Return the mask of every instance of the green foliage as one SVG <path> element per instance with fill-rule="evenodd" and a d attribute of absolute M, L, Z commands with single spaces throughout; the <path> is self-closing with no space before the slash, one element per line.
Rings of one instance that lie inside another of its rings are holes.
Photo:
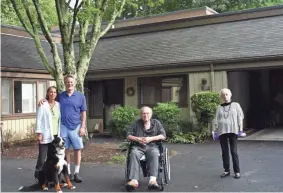
<path fill-rule="evenodd" d="M 1 0 L 1 22 L 5 24 L 13 25 L 18 26 L 22 26 L 17 16 L 15 11 L 12 6 L 11 1 L 12 0 Z M 44 17 L 46 21 L 48 28 L 58 25 L 58 20 L 55 7 L 55 1 L 45 0 L 40 0 L 39 3 L 41 8 L 43 12 Z M 30 12 L 33 19 L 36 22 L 35 26 L 40 30 L 40 26 L 38 22 L 37 17 L 35 10 L 35 8 L 33 5 L 32 0 L 27 0 L 29 7 Z M 25 12 L 23 5 L 20 0 L 16 0 L 19 10 L 19 11 L 23 16 L 25 21 L 28 21 L 28 18 Z M 29 23 L 28 25 L 31 27 Z"/>
<path fill-rule="evenodd" d="M 99 9 L 96 8 L 95 4 L 96 3 L 91 1 L 91 2 L 86 4 L 86 5 L 82 7 L 81 11 L 78 13 L 77 18 L 78 16 L 78 21 L 82 21 L 89 20 L 91 22 L 93 22 L 95 17 L 95 15 L 99 13 Z"/>
<path fill-rule="evenodd" d="M 207 136 L 205 132 L 190 132 L 186 133 L 180 132 L 174 132 L 172 137 L 168 139 L 169 143 L 175 143 L 173 144 L 179 143 L 184 144 L 188 144 L 203 143 L 207 138 Z"/>
<path fill-rule="evenodd" d="M 195 124 L 194 123 L 189 121 L 184 121 L 182 120 L 178 122 L 178 128 L 180 132 L 185 133 L 199 131 L 199 127 Z"/>
<path fill-rule="evenodd" d="M 121 149 L 121 151 L 127 151 L 129 147 L 130 143 L 127 141 L 125 142 L 124 142 L 119 145 L 119 149 Z"/>
<path fill-rule="evenodd" d="M 243 1 L 235 0 L 196 0 L 198 1 L 192 0 L 136 0 L 134 1 L 128 0 L 128 3 L 125 5 L 124 10 L 121 15 L 121 19 L 124 18 L 129 18 L 145 16 L 159 14 L 187 9 L 197 8 L 206 6 L 211 8 L 220 13 L 230 11 L 248 9 L 252 8 L 256 8 L 270 6 L 281 4 L 283 3 L 283 0 L 241 0 Z"/>
<path fill-rule="evenodd" d="M 162 6 L 165 2 L 167 0 L 127 0 L 122 13 L 120 17 L 120 19 L 137 17 L 146 16 L 158 13 L 157 11 L 161 5 Z M 160 11 L 159 13 L 161 13 Z"/>
<path fill-rule="evenodd" d="M 127 130 L 128 130 L 130 126 L 135 120 L 139 114 L 139 109 L 131 107 L 117 107 L 112 113 L 112 118 L 110 121 L 108 126 L 111 134 L 116 137 L 121 138 L 125 138 Z"/>
<path fill-rule="evenodd" d="M 191 96 L 191 106 L 192 110 L 195 114 L 200 127 L 204 129 L 208 126 L 207 125 L 214 116 L 218 105 L 220 104 L 220 100 L 219 95 L 217 92 L 198 92 L 200 93 L 196 93 Z"/>
<path fill-rule="evenodd" d="M 110 159 L 112 160 L 107 163 L 110 164 L 114 164 L 112 163 L 121 164 L 125 164 L 126 162 L 126 156 L 124 155 L 116 155 L 118 156 L 114 156 Z"/>
<path fill-rule="evenodd" d="M 156 118 L 162 123 L 166 131 L 168 137 L 172 136 L 172 132 L 178 129 L 178 124 L 180 117 L 180 113 L 181 109 L 174 103 L 169 102 L 167 103 L 158 103 L 153 109 L 153 113 Z"/>

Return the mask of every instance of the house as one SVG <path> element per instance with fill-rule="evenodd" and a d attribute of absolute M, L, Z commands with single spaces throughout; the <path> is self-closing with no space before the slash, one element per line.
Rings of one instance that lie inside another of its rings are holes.
<path fill-rule="evenodd" d="M 85 82 L 88 111 L 87 127 L 89 132 L 93 132 L 98 123 L 100 133 L 107 132 L 107 124 L 111 118 L 111 112 L 118 106 L 127 106 L 140 107 L 144 105 L 153 106 L 160 102 L 172 101 L 177 103 L 182 111 L 181 116 L 183 120 L 194 121 L 194 116 L 190 107 L 190 96 L 197 92 L 208 90 L 219 92 L 221 88 L 228 87 L 233 91 L 233 100 L 239 102 L 242 106 L 246 116 L 245 127 L 266 127 L 283 126 L 283 107 L 282 103 L 283 85 L 278 83 L 283 82 L 283 46 L 282 41 L 283 19 L 283 5 L 270 7 L 224 13 L 220 14 L 206 7 L 197 9 L 181 11 L 154 16 L 131 19 L 115 22 L 111 30 L 99 41 L 91 61 Z M 31 129 L 35 116 L 35 106 L 37 101 L 45 95 L 45 89 L 47 85 L 53 84 L 52 78 L 46 72 L 38 56 L 32 39 L 25 36 L 26 32 L 17 28 L 9 29 L 22 35 L 8 35 L 2 28 L 2 78 L 2 118 L 4 131 L 12 130 L 13 135 L 25 136 L 24 130 Z M 28 106 L 23 106 L 23 99 L 30 102 Z M 48 51 L 47 43 L 43 41 L 43 44 Z M 26 92 L 22 92 L 23 85 L 23 81 Z M 26 86 L 26 80 L 32 83 Z M 77 38 L 74 44 L 78 45 Z"/>
<path fill-rule="evenodd" d="M 47 72 L 38 54 L 33 40 L 23 28 L 2 24 L 1 27 L 1 97 L 1 119 L 3 135 L 4 140 L 20 140 L 33 136 L 31 135 L 35 125 L 36 107 L 39 100 L 45 98 L 47 86 L 54 85 L 53 78 Z M 50 47 L 42 34 L 40 37 L 42 46 L 46 52 L 50 51 Z M 60 43 L 60 37 L 54 34 L 53 37 L 56 42 Z M 52 55 L 47 55 L 48 60 L 52 65 Z"/>
<path fill-rule="evenodd" d="M 281 82 L 283 82 L 283 46 L 282 42 L 283 18 L 283 5 L 277 6 L 224 13 L 219 14 L 206 7 L 198 9 L 175 12 L 156 16 L 140 18 L 116 22 L 112 29 L 99 41 L 91 62 L 86 78 L 86 85 L 89 90 L 88 95 L 88 130 L 92 132 L 96 124 L 100 123 L 100 132 L 107 132 L 107 124 L 111 117 L 112 110 L 119 106 L 127 106 L 140 107 L 144 105 L 153 106 L 160 102 L 172 101 L 177 103 L 182 110 L 182 120 L 193 121 L 194 116 L 190 108 L 190 96 L 198 91 L 209 90 L 218 92 L 225 87 L 229 87 L 233 93 L 233 100 L 240 103 L 245 114 L 245 127 L 254 127 L 252 128 L 283 126 L 283 88 Z"/>

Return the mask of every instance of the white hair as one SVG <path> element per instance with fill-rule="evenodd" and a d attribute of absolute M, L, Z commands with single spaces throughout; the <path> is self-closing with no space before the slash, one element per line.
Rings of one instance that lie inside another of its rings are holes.
<path fill-rule="evenodd" d="M 231 90 L 227 88 L 225 88 L 221 89 L 221 91 L 219 93 L 221 98 L 223 92 L 226 92 L 231 98 L 232 94 Z"/>
<path fill-rule="evenodd" d="M 151 108 L 147 106 L 143 106 L 141 109 L 141 113 L 143 113 L 144 109 L 147 109 L 145 108 L 149 109 L 149 112 L 152 116 L 152 112 L 153 113 Z"/>

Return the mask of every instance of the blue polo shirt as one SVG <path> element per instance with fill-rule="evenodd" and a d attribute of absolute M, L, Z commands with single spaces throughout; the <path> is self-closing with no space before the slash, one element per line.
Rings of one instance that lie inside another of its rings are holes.
<path fill-rule="evenodd" d="M 81 112 L 86 111 L 87 109 L 85 96 L 82 93 L 75 91 L 70 97 L 66 91 L 59 93 L 59 98 L 61 114 L 61 123 L 67 127 L 67 128 L 72 130 L 76 129 L 79 124 L 81 124 Z"/>

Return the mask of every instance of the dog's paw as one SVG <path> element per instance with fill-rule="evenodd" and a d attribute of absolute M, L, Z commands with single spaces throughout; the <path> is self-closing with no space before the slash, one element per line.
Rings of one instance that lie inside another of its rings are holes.
<path fill-rule="evenodd" d="M 69 185 L 67 183 L 63 183 L 59 185 L 62 187 L 65 187 Z"/>
<path fill-rule="evenodd" d="M 44 187 L 46 188 L 43 188 L 43 191 L 48 191 L 48 187 Z"/>
<path fill-rule="evenodd" d="M 55 192 L 57 193 L 64 193 L 61 191 L 62 190 Z"/>
<path fill-rule="evenodd" d="M 74 189 L 77 188 L 73 185 L 68 185 L 68 189 Z"/>
<path fill-rule="evenodd" d="M 77 187 L 73 186 L 68 189 L 77 189 L 75 188 Z"/>

